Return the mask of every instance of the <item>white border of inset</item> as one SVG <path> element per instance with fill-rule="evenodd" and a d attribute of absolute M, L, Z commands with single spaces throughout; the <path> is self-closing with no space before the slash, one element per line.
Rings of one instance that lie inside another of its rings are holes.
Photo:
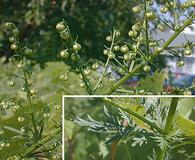
<path fill-rule="evenodd" d="M 65 98 L 92 98 L 90 97 L 94 98 L 98 98 L 111 97 L 127 97 L 131 98 L 142 97 L 159 97 L 163 98 L 164 97 L 168 97 L 172 98 L 173 97 L 190 98 L 195 97 L 195 95 L 62 95 L 62 160 L 65 160 L 64 154 L 65 148 L 64 128 L 65 127 L 64 125 L 65 109 L 64 110 L 65 103 L 64 105 L 65 101 Z"/>

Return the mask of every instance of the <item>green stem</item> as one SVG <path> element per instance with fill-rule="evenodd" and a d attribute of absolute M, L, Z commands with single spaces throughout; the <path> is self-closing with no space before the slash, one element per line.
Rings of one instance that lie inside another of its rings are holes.
<path fill-rule="evenodd" d="M 106 65 L 105 63 L 104 69 L 100 77 L 93 90 L 94 91 L 96 91 L 97 88 L 102 81 L 103 78 L 107 70 L 110 59 L 111 58 L 107 58 Z M 113 33 L 111 45 L 109 49 L 109 52 L 112 52 L 115 40 L 115 36 L 116 32 L 115 29 Z"/>
<path fill-rule="evenodd" d="M 128 160 L 132 160 L 132 159 L 128 146 L 126 142 L 124 145 L 126 153 L 127 153 L 127 156 Z"/>
<path fill-rule="evenodd" d="M 34 136 L 36 141 L 38 141 L 39 137 L 38 131 L 36 126 L 35 119 L 33 112 L 33 109 L 31 100 L 31 96 L 30 92 L 29 85 L 27 78 L 27 74 L 25 70 L 23 70 L 24 77 L 25 87 L 27 95 L 28 103 L 29 101 L 30 113 L 32 122 L 34 129 Z"/>
<path fill-rule="evenodd" d="M 108 64 L 110 60 L 110 58 L 107 58 L 106 65 L 105 63 L 104 69 L 100 77 L 93 90 L 93 91 L 97 91 L 96 90 L 101 82 L 102 82 L 102 80 L 107 70 Z"/>
<path fill-rule="evenodd" d="M 139 70 L 143 67 L 145 63 L 141 64 L 140 64 L 136 66 L 135 67 L 135 68 L 130 71 L 132 72 L 130 72 L 124 76 L 118 81 L 113 85 L 106 91 L 102 94 L 107 95 L 109 95 L 113 93 L 120 85 L 124 83 L 132 76 Z"/>
<path fill-rule="evenodd" d="M 126 108 L 122 105 L 114 101 L 109 98 L 105 98 L 102 100 L 114 106 L 116 106 L 116 107 L 121 109 L 133 116 L 144 122 L 150 126 L 151 128 L 156 129 L 159 133 L 163 134 L 163 130 L 153 123 L 149 121 L 149 120 L 142 116 L 138 114 L 129 108 Z"/>
<path fill-rule="evenodd" d="M 87 91 L 89 95 L 93 95 L 93 91 L 89 80 L 85 74 L 82 67 L 79 66 L 78 61 L 77 64 L 76 63 L 78 70 L 79 68 L 79 71 L 82 77 L 83 81 L 84 82 L 86 87 L 86 91 Z"/>
<path fill-rule="evenodd" d="M 33 145 L 29 148 L 23 153 L 18 156 L 22 159 L 26 157 L 32 153 L 34 151 L 45 144 L 46 143 L 52 139 L 57 135 L 60 133 L 61 133 L 62 129 L 61 127 L 59 128 L 52 134 L 46 137 L 37 143 Z"/>
<path fill-rule="evenodd" d="M 82 68 L 79 63 L 79 59 L 78 56 L 76 55 L 76 59 L 75 64 L 76 68 L 78 69 L 80 74 L 81 74 L 83 82 L 84 82 L 86 89 L 86 90 L 89 95 L 93 95 L 93 92 L 90 81 L 89 80 L 85 74 L 83 70 L 83 66 Z M 74 42 L 73 38 L 71 34 L 71 32 L 68 26 L 68 25 L 65 20 L 63 20 L 65 24 L 67 27 L 70 37 L 70 41 L 67 41 L 70 43 L 68 43 L 71 47 Z M 76 52 L 76 54 L 77 54 L 79 53 Z"/>
<path fill-rule="evenodd" d="M 150 50 L 149 47 L 149 41 L 148 28 L 148 20 L 146 16 L 145 19 L 145 31 L 146 45 L 146 55 L 148 58 Z M 147 1 L 145 1 L 145 5 L 144 10 L 145 8 L 145 13 L 147 13 Z"/>
<path fill-rule="evenodd" d="M 142 69 L 142 67 L 147 63 L 143 62 L 145 63 L 142 63 L 136 66 L 132 71 L 128 73 L 118 81 L 110 88 L 103 93 L 105 95 L 109 95 L 113 93 L 118 87 L 124 83 L 131 77 L 141 69 Z M 172 42 L 185 28 L 191 24 L 195 17 L 195 16 L 193 16 L 190 18 L 177 30 L 175 32 L 163 45 L 162 48 L 165 50 Z M 153 54 L 151 58 L 151 61 L 155 58 L 161 53 L 157 52 Z"/>
<path fill-rule="evenodd" d="M 163 133 L 165 135 L 169 134 L 170 131 L 172 127 L 174 118 L 176 111 L 177 106 L 179 98 L 177 97 L 173 97 L 171 101 L 171 103 L 169 109 L 168 115 L 166 121 Z M 158 154 L 157 156 L 157 160 L 163 160 L 166 150 L 165 147 L 164 149 L 160 149 Z"/>
<path fill-rule="evenodd" d="M 165 122 L 164 134 L 168 134 L 170 131 L 173 123 L 174 117 L 176 110 L 179 98 L 180 97 L 173 97 L 171 101 L 171 102 L 167 118 L 166 123 Z"/>

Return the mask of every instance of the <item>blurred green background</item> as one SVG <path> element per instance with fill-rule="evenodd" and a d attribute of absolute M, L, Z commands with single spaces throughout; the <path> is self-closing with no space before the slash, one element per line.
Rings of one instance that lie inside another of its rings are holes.
<path fill-rule="evenodd" d="M 104 47 L 106 37 L 114 27 L 120 30 L 124 35 L 122 36 L 125 38 L 134 20 L 134 16 L 131 12 L 132 5 L 133 5 L 135 1 L 121 0 L 73 0 L 12 0 L 1 0 L 0 11 L 0 55 L 8 57 L 14 53 L 9 49 L 8 37 L 3 27 L 4 22 L 13 22 L 20 28 L 21 32 L 20 37 L 23 42 L 28 43 L 29 47 L 33 48 L 34 54 L 30 57 L 40 64 L 44 64 L 45 62 L 58 60 L 58 52 L 63 48 L 63 43 L 58 34 L 55 27 L 57 23 L 63 19 L 66 20 L 75 38 L 78 34 L 78 40 L 82 46 L 81 57 L 95 58 L 102 59 L 102 51 Z"/>

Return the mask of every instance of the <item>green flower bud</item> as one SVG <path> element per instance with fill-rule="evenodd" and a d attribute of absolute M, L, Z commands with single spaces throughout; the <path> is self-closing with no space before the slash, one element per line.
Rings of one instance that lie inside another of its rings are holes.
<path fill-rule="evenodd" d="M 75 51 L 79 51 L 81 49 L 81 45 L 78 43 L 74 43 L 73 46 L 73 50 Z"/>
<path fill-rule="evenodd" d="M 7 22 L 5 24 L 5 28 L 8 29 L 10 29 L 14 26 L 13 23 Z"/>
<path fill-rule="evenodd" d="M 179 67 L 183 67 L 185 64 L 184 60 L 179 60 L 177 63 L 178 68 Z"/>
<path fill-rule="evenodd" d="M 168 9 L 166 6 L 164 6 L 160 8 L 160 12 L 163 13 L 167 13 Z"/>
<path fill-rule="evenodd" d="M 60 37 L 64 39 L 64 40 L 68 40 L 70 36 L 68 31 L 66 30 L 62 30 L 64 31 L 60 32 Z"/>
<path fill-rule="evenodd" d="M 145 65 L 143 68 L 144 72 L 150 72 L 151 69 L 149 65 Z"/>
<path fill-rule="evenodd" d="M 27 47 L 24 51 L 25 54 L 27 55 L 31 55 L 32 53 L 32 49 L 28 48 Z"/>
<path fill-rule="evenodd" d="M 13 50 L 17 50 L 18 49 L 18 45 L 15 43 L 11 44 L 11 47 L 9 47 Z"/>
<path fill-rule="evenodd" d="M 108 42 L 112 42 L 112 37 L 111 36 L 107 36 L 106 39 Z"/>
<path fill-rule="evenodd" d="M 121 47 L 120 51 L 124 53 L 126 53 L 130 50 L 129 49 L 126 45 L 125 45 L 121 46 Z"/>
<path fill-rule="evenodd" d="M 133 6 L 132 11 L 137 14 L 142 12 L 140 11 L 142 10 L 140 6 L 139 5 L 134 7 Z"/>
<path fill-rule="evenodd" d="M 62 50 L 60 53 L 60 55 L 61 57 L 66 59 L 67 58 L 69 57 L 69 52 L 68 54 L 67 48 L 66 50 Z"/>
<path fill-rule="evenodd" d="M 56 29 L 59 31 L 63 31 L 65 28 L 64 22 L 59 22 L 58 24 L 57 22 Z"/>

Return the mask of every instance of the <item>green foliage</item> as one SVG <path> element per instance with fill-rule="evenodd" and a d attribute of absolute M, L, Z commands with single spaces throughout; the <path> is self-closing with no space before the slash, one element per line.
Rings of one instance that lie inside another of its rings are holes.
<path fill-rule="evenodd" d="M 187 149 L 192 145 L 194 145 L 193 127 L 194 119 L 184 118 L 186 111 L 182 108 L 194 108 L 194 106 L 192 107 L 193 98 L 181 98 L 178 102 L 177 112 L 173 115 L 174 119 L 172 126 L 169 132 L 166 135 L 163 130 L 166 128 L 167 118 L 170 114 L 170 106 L 171 98 L 124 98 L 109 98 L 110 100 L 98 98 L 77 98 L 65 98 L 65 107 L 66 119 L 74 120 L 76 123 L 71 122 L 71 126 L 77 127 L 77 130 L 70 127 L 65 127 L 65 130 L 69 130 L 72 134 L 76 133 L 76 136 L 86 136 L 90 139 L 95 137 L 99 139 L 99 142 L 90 141 L 92 146 L 96 146 L 102 142 L 103 140 L 108 151 L 108 154 L 104 156 L 104 159 L 109 158 L 114 152 L 111 146 L 117 142 L 115 160 L 120 159 L 121 154 L 128 159 L 153 159 L 158 159 L 158 155 L 160 151 L 166 149 L 164 157 L 169 157 L 169 159 L 180 159 L 179 155 L 182 149 L 186 157 L 193 157 L 194 151 Z M 69 112 L 70 107 L 80 109 L 78 110 Z M 78 156 L 76 152 L 72 152 L 72 156 L 76 157 Z M 77 142 L 76 138 L 72 138 L 72 143 Z M 86 155 L 95 154 L 92 152 L 88 151 Z M 96 101 L 98 104 L 94 106 L 92 101 Z M 98 148 L 95 153 L 100 153 Z M 66 148 L 67 150 L 70 146 L 68 144 Z M 158 131 L 156 127 L 161 128 Z M 87 126 L 87 130 L 83 129 Z M 85 147 L 81 149 L 85 151 Z M 146 154 L 138 154 L 141 152 Z M 91 106 L 89 111 L 88 106 Z M 96 114 L 97 109 L 99 112 Z M 79 123 L 79 126 L 75 125 Z M 65 137 L 65 139 L 69 137 Z M 144 122 L 146 123 L 139 123 Z"/>
<path fill-rule="evenodd" d="M 145 78 L 144 78 L 139 81 L 139 85 L 140 89 L 142 89 L 147 92 L 150 92 L 154 94 L 159 94 L 164 91 L 164 83 L 167 77 L 167 74 L 165 72 L 161 71 L 161 72 L 156 71 L 152 74 L 154 75 L 149 75 Z"/>
<path fill-rule="evenodd" d="M 132 24 L 133 20 L 133 15 L 131 11 L 132 3 L 125 0 L 116 1 L 108 0 L 106 1 L 102 0 L 98 1 L 88 0 L 84 2 L 80 1 L 70 1 L 64 0 L 60 1 L 52 0 L 53 1 L 45 0 L 16 1 L 8 0 L 2 0 L 0 8 L 0 17 L 2 25 L 0 25 L 0 36 L 1 34 L 0 45 L 1 43 L 0 52 L 1 54 L 9 56 L 12 52 L 8 49 L 7 38 L 6 39 L 7 33 L 3 34 L 3 23 L 7 21 L 11 21 L 20 26 L 21 32 L 21 38 L 25 44 L 27 38 L 32 42 L 28 45 L 34 49 L 34 54 L 30 58 L 37 62 L 42 64 L 48 61 L 54 61 L 59 60 L 59 56 L 57 54 L 64 45 L 59 39 L 55 31 L 55 26 L 58 21 L 62 19 L 66 19 L 72 30 L 75 35 L 78 35 L 80 43 L 81 41 L 83 48 L 82 52 L 83 58 L 90 57 L 101 59 L 104 57 L 100 57 L 103 47 L 105 41 L 104 38 L 109 31 L 114 27 L 119 28 L 123 31 L 126 32 Z M 131 14 L 132 19 L 128 19 Z"/>

